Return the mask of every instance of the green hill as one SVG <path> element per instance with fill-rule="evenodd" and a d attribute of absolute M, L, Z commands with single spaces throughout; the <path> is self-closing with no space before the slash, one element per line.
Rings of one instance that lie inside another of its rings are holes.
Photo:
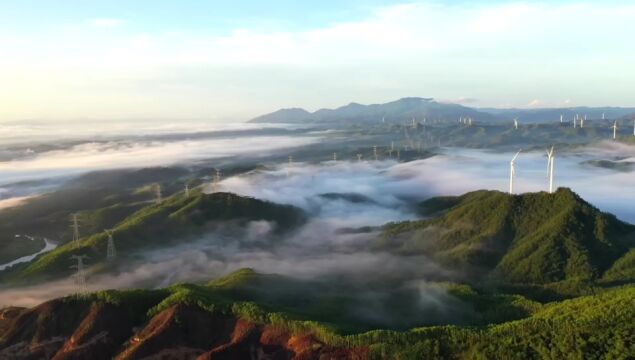
<path fill-rule="evenodd" d="M 197 349 L 195 357 L 207 351 L 224 351 L 241 345 L 267 353 L 284 346 L 289 358 L 320 358 L 320 353 L 335 351 L 322 358 L 355 359 L 478 359 L 500 358 L 539 359 L 543 358 L 608 359 L 628 359 L 635 353 L 635 308 L 633 304 L 635 289 L 633 285 L 608 289 L 596 294 L 559 302 L 544 304 L 532 303 L 518 296 L 496 295 L 500 298 L 513 298 L 516 304 L 524 303 L 525 315 L 500 323 L 487 322 L 468 326 L 451 325 L 416 327 L 403 331 L 396 331 L 389 327 L 370 329 L 362 327 L 354 332 L 355 318 L 339 318 L 337 323 L 330 322 L 329 311 L 336 311 L 339 306 L 321 307 L 311 306 L 308 312 L 305 306 L 330 301 L 330 294 L 321 287 L 302 296 L 297 295 L 316 284 L 314 280 L 300 280 L 277 275 L 260 274 L 248 269 L 244 269 L 204 285 L 182 284 L 159 290 L 111 290 L 53 300 L 31 309 L 10 308 L 0 313 L 0 357 L 20 354 L 38 358 L 43 350 L 60 358 L 112 358 L 135 358 L 163 354 L 182 355 L 185 350 Z M 454 287 L 453 296 L 464 299 L 467 304 L 491 313 L 505 313 L 510 303 L 503 301 L 492 301 L 492 295 L 479 294 L 464 286 Z M 356 310 L 339 301 L 340 313 L 362 314 L 375 311 L 372 301 L 366 297 L 366 302 L 356 304 Z M 296 290 L 296 298 L 267 298 L 272 291 L 267 287 L 275 283 L 287 287 L 287 295 Z M 343 297 L 354 297 L 357 291 L 345 292 L 339 290 Z M 347 284 L 331 280 L 325 288 Z M 225 353 L 227 358 L 249 358 Z"/>
<path fill-rule="evenodd" d="M 166 199 L 159 204 L 150 205 L 136 212 L 118 224 L 113 230 L 113 234 L 118 252 L 131 254 L 144 248 L 155 248 L 189 240 L 208 231 L 218 229 L 238 229 L 247 222 L 261 220 L 276 222 L 275 232 L 284 232 L 302 223 L 306 219 L 301 209 L 286 205 L 280 205 L 269 202 L 228 193 L 205 194 L 197 192 L 186 198 L 180 193 Z M 68 243 L 40 257 L 35 261 L 17 272 L 9 275 L 9 280 L 54 278 L 68 273 L 70 255 L 88 254 L 91 264 L 103 262 L 106 256 L 107 236 L 104 231 L 80 240 L 79 245 Z"/>
<path fill-rule="evenodd" d="M 635 246 L 635 226 L 622 222 L 612 215 L 601 212 L 569 189 L 560 188 L 553 195 L 544 192 L 512 195 L 496 191 L 477 191 L 453 198 L 447 197 L 425 201 L 420 207 L 429 213 L 440 212 L 439 216 L 424 220 L 390 224 L 386 226 L 382 237 L 375 244 L 376 248 L 404 254 L 425 254 L 448 266 L 477 275 L 480 280 L 484 274 L 495 280 L 510 283 L 543 284 L 566 280 L 584 281 L 600 279 L 605 272 L 613 267 L 613 263 Z M 632 268 L 632 260 L 624 259 L 624 266 Z M 624 273 L 627 269 L 620 268 L 611 273 Z"/>

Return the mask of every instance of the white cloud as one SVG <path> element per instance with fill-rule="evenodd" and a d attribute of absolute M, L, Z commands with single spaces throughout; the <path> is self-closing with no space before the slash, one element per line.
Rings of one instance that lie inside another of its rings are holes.
<path fill-rule="evenodd" d="M 123 24 L 124 21 L 120 19 L 112 18 L 97 18 L 93 19 L 90 19 L 86 22 L 90 25 L 94 27 L 101 28 L 110 28 L 117 27 Z"/>
<path fill-rule="evenodd" d="M 39 153 L 32 157 L 18 160 L 0 162 L 1 181 L 5 183 L 38 178 L 45 172 L 49 178 L 85 173 L 92 170 L 124 168 L 132 168 L 192 163 L 217 158 L 246 155 L 255 156 L 263 156 L 280 149 L 296 147 L 319 141 L 318 137 L 252 136 L 238 136 L 230 138 L 172 141 L 121 141 L 87 142 L 60 150 L 55 150 Z"/>

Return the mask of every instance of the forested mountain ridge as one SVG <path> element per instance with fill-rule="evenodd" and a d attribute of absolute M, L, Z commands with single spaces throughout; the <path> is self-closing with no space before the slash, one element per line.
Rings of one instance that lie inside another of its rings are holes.
<path fill-rule="evenodd" d="M 621 273 L 626 274 L 632 261 L 618 259 L 624 256 L 635 246 L 635 226 L 622 222 L 614 216 L 600 211 L 586 202 L 569 189 L 560 188 L 553 195 L 543 192 L 512 195 L 496 191 L 476 191 L 457 197 L 434 198 L 422 203 L 421 207 L 428 212 L 436 212 L 437 216 L 424 220 L 390 224 L 385 227 L 383 236 L 376 242 L 376 248 L 388 250 L 403 254 L 425 254 L 444 264 L 464 270 L 479 270 L 491 278 L 501 282 L 542 284 L 566 280 L 584 281 L 601 279 L 604 274 L 612 274 L 617 281 L 615 271 L 608 271 L 615 265 L 621 266 Z"/>

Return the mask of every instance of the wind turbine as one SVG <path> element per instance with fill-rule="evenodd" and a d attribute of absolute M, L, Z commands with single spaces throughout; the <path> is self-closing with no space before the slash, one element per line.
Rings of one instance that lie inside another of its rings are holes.
<path fill-rule="evenodd" d="M 553 193 L 554 191 L 554 166 L 555 158 L 554 147 L 552 146 L 550 150 L 547 151 L 548 161 L 548 166 L 549 188 L 549 193 Z"/>
<path fill-rule="evenodd" d="M 516 117 L 514 120 L 514 126 L 517 131 L 518 128 L 518 120 Z"/>
<path fill-rule="evenodd" d="M 563 116 L 561 113 L 560 118 L 560 123 L 563 123 Z"/>
<path fill-rule="evenodd" d="M 614 121 L 614 125 L 612 126 L 613 132 L 613 140 L 617 139 L 616 138 L 617 130 L 618 127 L 617 126 L 617 121 Z"/>
<path fill-rule="evenodd" d="M 510 179 L 509 190 L 509 194 L 513 194 L 514 188 L 514 182 L 516 170 L 515 169 L 515 161 L 519 155 L 522 150 L 519 150 L 510 162 Z"/>

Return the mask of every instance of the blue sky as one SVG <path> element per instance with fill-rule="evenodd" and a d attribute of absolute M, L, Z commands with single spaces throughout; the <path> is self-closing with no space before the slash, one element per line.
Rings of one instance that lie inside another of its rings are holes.
<path fill-rule="evenodd" d="M 582 105 L 635 106 L 632 90 L 635 86 L 635 51 L 631 44 L 635 34 L 635 6 L 626 2 L 407 1 L 259 1 L 71 0 L 10 0 L 0 2 L 0 98 L 5 99 L 0 109 L 0 122 L 27 119 L 85 119 L 188 118 L 235 121 L 283 107 L 298 106 L 313 110 L 355 101 L 364 103 L 389 101 L 404 96 L 424 96 L 476 106 L 552 107 Z"/>

